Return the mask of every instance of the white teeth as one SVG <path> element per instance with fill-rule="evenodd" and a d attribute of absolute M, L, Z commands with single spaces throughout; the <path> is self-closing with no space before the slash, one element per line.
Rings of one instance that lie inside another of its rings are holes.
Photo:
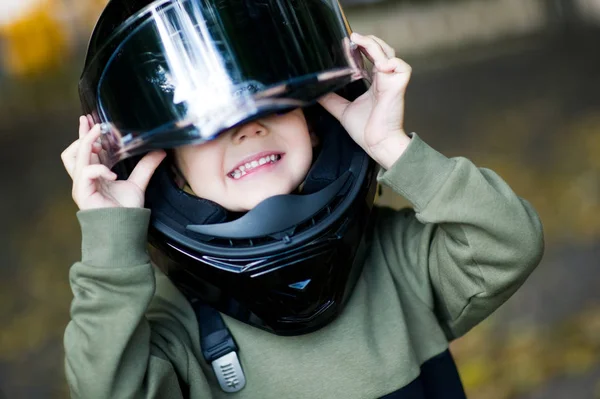
<path fill-rule="evenodd" d="M 229 176 L 237 180 L 247 174 L 247 172 L 256 167 L 264 165 L 268 163 L 275 163 L 281 159 L 281 155 L 276 155 L 275 154 L 261 158 L 257 161 L 252 161 L 243 165 L 231 172 Z"/>

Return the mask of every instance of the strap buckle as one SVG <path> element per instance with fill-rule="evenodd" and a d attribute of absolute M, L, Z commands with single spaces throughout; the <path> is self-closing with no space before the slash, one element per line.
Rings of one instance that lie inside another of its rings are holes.
<path fill-rule="evenodd" d="M 203 356 L 206 362 L 211 365 L 220 386 L 223 391 L 227 393 L 234 393 L 243 389 L 246 383 L 246 379 L 240 362 L 237 354 L 238 348 L 229 330 L 226 326 L 219 312 L 196 299 L 191 301 L 198 320 L 200 332 L 200 342 Z"/>
<path fill-rule="evenodd" d="M 212 362 L 212 367 L 222 390 L 228 393 L 232 393 L 237 392 L 244 388 L 246 381 L 239 359 L 236 352 L 233 351 L 220 357 Z"/>

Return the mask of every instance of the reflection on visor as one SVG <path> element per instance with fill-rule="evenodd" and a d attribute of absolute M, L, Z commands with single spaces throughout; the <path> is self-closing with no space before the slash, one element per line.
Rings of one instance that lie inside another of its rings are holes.
<path fill-rule="evenodd" d="M 82 77 L 80 91 L 84 105 L 98 113 L 99 119 L 109 127 L 104 135 L 105 163 L 111 165 L 127 157 L 153 149 L 203 142 L 236 125 L 268 113 L 306 106 L 321 96 L 365 76 L 360 54 L 348 37 L 349 32 L 342 12 L 336 0 L 173 0 L 156 2 L 128 20 L 88 66 Z"/>

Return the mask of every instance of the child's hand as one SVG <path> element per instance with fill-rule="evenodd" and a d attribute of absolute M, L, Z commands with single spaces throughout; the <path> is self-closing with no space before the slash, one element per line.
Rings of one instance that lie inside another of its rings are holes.
<path fill-rule="evenodd" d="M 93 127 L 93 121 L 83 116 L 80 119 L 79 134 L 80 138 L 69 146 L 61 155 L 64 166 L 73 180 L 72 196 L 80 210 L 115 207 L 144 207 L 144 193 L 152 175 L 166 155 L 164 151 L 152 152 L 141 159 L 127 181 L 117 181 L 117 175 L 100 163 L 98 154 L 102 150 L 97 141 L 101 133 L 100 124 Z"/>
<path fill-rule="evenodd" d="M 340 121 L 349 134 L 374 160 L 387 169 L 399 158 L 409 144 L 410 139 L 403 130 L 404 106 L 404 96 L 411 74 L 411 67 L 403 61 L 395 57 L 395 50 L 379 38 L 372 36 L 366 37 L 353 32 L 351 39 L 374 65 L 373 74 L 373 83 L 369 90 L 351 103 L 335 93 L 331 93 L 321 98 L 318 102 Z"/>

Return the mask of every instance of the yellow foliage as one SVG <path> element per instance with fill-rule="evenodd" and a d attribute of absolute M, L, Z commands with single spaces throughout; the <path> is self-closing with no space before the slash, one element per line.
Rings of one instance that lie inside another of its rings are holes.
<path fill-rule="evenodd" d="M 545 381 L 549 379 L 549 374 L 548 365 L 545 361 L 544 351 L 545 349 L 535 330 L 529 329 L 513 335 L 507 343 L 500 356 L 499 361 L 503 366 L 501 372 L 503 375 L 503 380 L 509 383 L 513 390 L 517 392 L 527 392 L 532 390 L 539 386 Z"/>
<path fill-rule="evenodd" d="M 477 387 L 489 384 L 493 379 L 492 369 L 489 366 L 488 361 L 485 357 L 479 356 L 474 356 L 464 360 L 461 364 L 461 378 L 465 386 L 470 387 Z"/>
<path fill-rule="evenodd" d="M 0 38 L 4 44 L 2 57 L 8 73 L 21 76 L 43 73 L 46 69 L 58 66 L 70 50 L 70 44 L 67 39 L 67 34 L 65 28 L 54 16 L 55 10 L 51 0 L 46 0 L 14 22 L 3 27 L 0 31 Z"/>
<path fill-rule="evenodd" d="M 501 333 L 495 332 L 492 324 L 488 321 L 485 328 L 476 328 L 465 337 L 452 344 L 452 351 L 456 358 L 463 382 L 469 398 L 486 399 L 506 399 L 520 397 L 524 394 L 534 391 L 557 377 L 586 374 L 600 363 L 600 306 L 593 306 L 582 310 L 578 314 L 553 326 L 520 325 Z M 600 399 L 600 383 L 599 381 L 597 398 Z"/>
<path fill-rule="evenodd" d="M 598 361 L 597 354 L 590 351 L 586 346 L 582 345 L 577 345 L 570 348 L 570 350 L 565 352 L 564 360 L 565 360 L 565 370 L 567 374 L 581 374 L 589 370 Z"/>

